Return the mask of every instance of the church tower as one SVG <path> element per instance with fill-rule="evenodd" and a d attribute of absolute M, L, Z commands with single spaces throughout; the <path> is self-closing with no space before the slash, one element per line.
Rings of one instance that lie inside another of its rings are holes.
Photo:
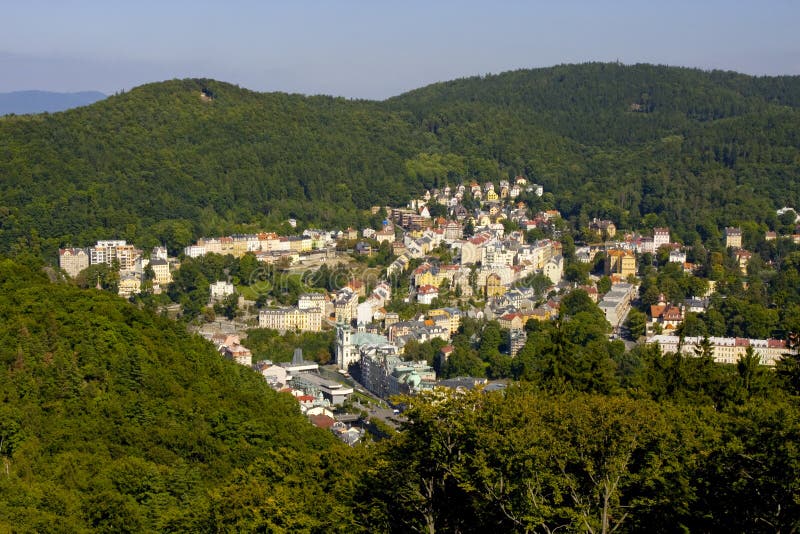
<path fill-rule="evenodd" d="M 351 335 L 352 337 L 352 330 L 349 324 L 337 323 L 336 330 L 336 360 L 337 364 L 340 369 L 347 370 L 352 362 L 355 361 L 355 348 L 352 344 Z"/>

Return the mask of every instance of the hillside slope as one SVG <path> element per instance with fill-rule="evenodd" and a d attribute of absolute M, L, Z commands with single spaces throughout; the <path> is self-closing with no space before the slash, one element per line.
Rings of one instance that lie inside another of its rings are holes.
<path fill-rule="evenodd" d="M 242 510 L 233 497 L 247 481 L 264 485 L 262 496 L 274 509 L 261 520 L 275 529 L 299 530 L 338 517 L 337 493 L 323 486 L 328 478 L 346 487 L 347 450 L 329 433 L 316 430 L 301 415 L 293 398 L 271 391 L 258 374 L 219 357 L 208 343 L 196 336 L 190 336 L 181 325 L 142 311 L 112 295 L 97 291 L 83 291 L 61 284 L 50 284 L 28 266 L 0 259 L 0 496 L 0 531 L 77 532 L 92 531 L 209 531 L 216 520 L 234 526 Z M 285 518 L 281 507 L 302 507 Z M 295 479 L 307 478 L 299 491 Z"/>
<path fill-rule="evenodd" d="M 688 241 L 712 237 L 721 226 L 752 218 L 770 225 L 769 214 L 777 207 L 800 204 L 800 109 L 800 77 L 757 78 L 738 74 L 646 65 L 584 64 L 514 72 L 436 84 L 381 102 L 254 92 L 211 80 L 176 80 L 146 85 L 87 107 L 52 115 L 2 118 L 0 128 L 0 250 L 9 250 L 20 243 L 40 245 L 50 254 L 58 245 L 84 245 L 103 237 L 127 238 L 147 246 L 161 241 L 176 249 L 199 235 L 262 228 L 279 229 L 288 216 L 312 225 L 364 224 L 363 210 L 374 204 L 401 204 L 424 187 L 473 179 L 484 182 L 523 173 L 554 194 L 558 209 L 579 221 L 592 216 L 612 217 L 622 227 L 636 227 L 647 213 Z"/>

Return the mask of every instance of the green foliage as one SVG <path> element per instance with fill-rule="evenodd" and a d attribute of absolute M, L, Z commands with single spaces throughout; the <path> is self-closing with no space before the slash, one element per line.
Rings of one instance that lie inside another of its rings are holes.
<path fill-rule="evenodd" d="M 369 467 L 356 493 L 362 524 L 372 531 L 524 532 L 543 531 L 641 532 L 708 531 L 792 529 L 798 524 L 800 508 L 792 495 L 797 490 L 798 418 L 795 404 L 778 399 L 769 407 L 758 401 L 724 414 L 712 410 L 616 396 L 569 394 L 552 397 L 523 384 L 510 386 L 505 393 L 471 392 L 451 394 L 442 391 L 406 400 L 404 431 L 381 443 L 377 464 Z"/>
<path fill-rule="evenodd" d="M 347 525 L 338 502 L 353 479 L 356 465 L 340 472 L 338 462 L 347 465 L 349 452 L 328 433 L 316 430 L 301 416 L 295 399 L 272 391 L 257 373 L 221 358 L 207 342 L 188 333 L 181 324 L 158 317 L 108 293 L 48 283 L 38 270 L 7 260 L 0 261 L 0 445 L 0 531 L 111 532 L 237 530 L 232 495 L 257 486 L 261 492 L 250 497 L 264 500 L 257 524 L 275 525 L 288 531 L 321 531 L 334 516 Z M 271 451 L 272 479 L 264 474 L 265 451 Z M 306 510 L 286 516 L 290 504 Z"/>
<path fill-rule="evenodd" d="M 302 348 L 304 358 L 322 364 L 326 364 L 333 360 L 335 337 L 335 332 L 332 330 L 320 332 L 287 332 L 281 335 L 278 331 L 266 329 L 249 329 L 246 336 L 241 343 L 252 351 L 254 361 L 270 360 L 276 363 L 291 361 L 295 348 Z"/>
<path fill-rule="evenodd" d="M 647 320 L 647 316 L 646 314 L 635 309 L 631 309 L 626 319 L 625 324 L 629 331 L 632 339 L 637 339 L 645 334 Z"/>

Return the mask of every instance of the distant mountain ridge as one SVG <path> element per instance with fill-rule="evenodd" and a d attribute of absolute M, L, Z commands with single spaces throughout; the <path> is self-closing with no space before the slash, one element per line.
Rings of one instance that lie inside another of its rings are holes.
<path fill-rule="evenodd" d="M 543 199 L 527 199 L 530 209 L 557 209 L 578 228 L 594 217 L 610 219 L 624 229 L 668 226 L 683 243 L 721 239 L 719 229 L 752 221 L 768 230 L 774 226 L 776 208 L 800 205 L 800 76 L 756 77 L 735 73 L 662 66 L 586 63 L 468 78 L 430 85 L 381 102 L 280 93 L 259 93 L 210 79 L 172 80 L 144 85 L 64 113 L 0 118 L 0 252 L 33 242 L 53 255 L 59 245 L 85 245 L 112 235 L 151 247 L 161 242 L 177 251 L 198 236 L 269 230 L 281 232 L 288 218 L 319 227 L 371 226 L 369 207 L 377 205 L 402 205 L 424 190 L 467 181 L 495 181 L 521 175 L 545 187 Z"/>
<path fill-rule="evenodd" d="M 24 90 L 5 93 L 0 93 L 0 115 L 15 114 L 26 114 L 64 111 L 69 109 L 94 103 L 107 97 L 104 93 L 93 91 L 72 92 L 68 93 L 33 90 Z"/>

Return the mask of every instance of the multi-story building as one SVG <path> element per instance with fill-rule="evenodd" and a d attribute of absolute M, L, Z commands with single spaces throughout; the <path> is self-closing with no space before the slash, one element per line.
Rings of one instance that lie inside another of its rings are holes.
<path fill-rule="evenodd" d="M 395 230 L 393 226 L 387 224 L 380 230 L 375 233 L 375 239 L 380 243 L 387 242 L 391 243 L 395 241 Z"/>
<path fill-rule="evenodd" d="M 225 357 L 241 365 L 252 366 L 252 353 L 248 348 L 236 343 L 237 344 L 226 345 L 220 348 L 220 353 Z"/>
<path fill-rule="evenodd" d="M 394 342 L 397 338 L 409 335 L 412 332 L 416 329 L 424 328 L 425 324 L 423 321 L 397 321 L 387 327 L 389 339 L 390 342 Z"/>
<path fill-rule="evenodd" d="M 298 296 L 298 309 L 303 310 L 315 308 L 320 309 L 324 309 L 326 304 L 325 295 L 321 293 L 304 293 Z"/>
<path fill-rule="evenodd" d="M 346 323 L 348 324 L 357 317 L 358 294 L 348 287 L 345 287 L 337 293 L 334 304 L 335 308 L 335 317 L 337 323 Z"/>
<path fill-rule="evenodd" d="M 389 345 L 380 347 L 376 346 L 363 347 L 360 352 L 360 373 L 363 385 L 373 393 L 383 398 L 400 394 L 412 394 L 423 390 L 432 389 L 435 384 L 436 377 L 435 372 L 425 361 L 407 362 L 400 359 L 393 347 Z"/>
<path fill-rule="evenodd" d="M 419 303 L 429 305 L 439 296 L 439 291 L 437 287 L 432 285 L 423 285 L 418 288 L 417 293 L 417 299 Z"/>
<path fill-rule="evenodd" d="M 606 319 L 614 328 L 618 328 L 630 309 L 630 303 L 635 296 L 637 287 L 631 284 L 622 283 L 612 286 L 612 290 L 607 293 L 599 304 L 600 309 L 603 311 Z"/>
<path fill-rule="evenodd" d="M 671 241 L 670 236 L 669 228 L 663 227 L 654 229 L 653 244 L 654 249 L 657 250 L 662 246 L 669 245 Z"/>
<path fill-rule="evenodd" d="M 89 247 L 90 264 L 93 265 L 103 263 L 110 265 L 116 260 L 121 271 L 125 271 L 134 270 L 137 260 L 141 255 L 141 251 L 137 249 L 132 245 L 128 245 L 125 240 L 101 240 L 93 247 Z"/>
<path fill-rule="evenodd" d="M 274 309 L 264 309 L 259 312 L 259 327 L 275 330 L 282 332 L 291 331 L 320 332 L 322 325 L 322 317 L 323 313 L 321 308 L 312 308 L 302 309 L 291 307 L 290 308 Z"/>
<path fill-rule="evenodd" d="M 509 331 L 509 341 L 510 355 L 512 358 L 517 356 L 519 352 L 524 346 L 527 340 L 527 332 L 523 329 L 515 329 Z"/>
<path fill-rule="evenodd" d="M 564 265 L 563 257 L 560 255 L 556 255 L 548 260 L 543 267 L 542 272 L 554 285 L 559 283 L 563 277 Z"/>
<path fill-rule="evenodd" d="M 481 249 L 481 264 L 485 267 L 492 267 L 509 266 L 513 264 L 516 255 L 516 251 L 509 249 L 498 243 L 484 247 Z"/>
<path fill-rule="evenodd" d="M 668 261 L 672 263 L 677 263 L 682 264 L 686 263 L 687 259 L 686 252 L 679 249 L 675 249 L 670 252 Z"/>
<path fill-rule="evenodd" d="M 154 275 L 154 281 L 160 285 L 163 286 L 167 285 L 172 282 L 172 279 L 168 261 L 164 259 L 157 258 L 151 260 L 149 264 L 153 271 Z"/>
<path fill-rule="evenodd" d="M 394 353 L 397 353 L 397 347 L 391 345 L 386 337 L 381 335 L 365 332 L 354 332 L 350 325 L 341 323 L 336 325 L 336 361 L 339 368 L 346 370 L 352 365 L 359 362 L 360 354 L 359 349 L 366 346 L 381 347 Z"/>
<path fill-rule="evenodd" d="M 555 254 L 555 248 L 552 241 L 546 239 L 537 241 L 531 244 L 518 247 L 516 251 L 516 264 L 530 263 L 536 269 L 542 269 L 547 261 L 549 261 Z"/>
<path fill-rule="evenodd" d="M 731 227 L 725 227 L 725 246 L 728 248 L 742 248 L 742 232 L 741 228 Z"/>
<path fill-rule="evenodd" d="M 623 279 L 636 274 L 636 259 L 634 253 L 630 251 L 619 249 L 612 249 L 607 252 L 605 267 L 605 275 L 618 275 Z"/>
<path fill-rule="evenodd" d="M 461 265 L 467 265 L 481 261 L 483 248 L 495 242 L 496 238 L 495 235 L 489 232 L 481 232 L 473 237 L 464 241 L 461 245 Z"/>
<path fill-rule="evenodd" d="M 210 294 L 211 300 L 216 301 L 221 300 L 235 293 L 235 288 L 233 284 L 229 282 L 223 281 L 218 281 L 213 283 L 209 285 L 210 290 Z"/>
<path fill-rule="evenodd" d="M 141 282 L 142 284 L 141 276 L 137 273 L 131 272 L 127 272 L 120 275 L 120 279 L 118 287 L 118 294 L 124 297 L 128 297 L 141 292 Z"/>
<path fill-rule="evenodd" d="M 503 281 L 500 275 L 496 273 L 489 273 L 486 279 L 484 288 L 485 296 L 489 298 L 503 295 L 507 289 L 503 283 Z"/>
<path fill-rule="evenodd" d="M 151 259 L 159 259 L 168 260 L 168 252 L 167 248 L 162 246 L 152 248 L 154 249 L 151 252 Z"/>
<path fill-rule="evenodd" d="M 597 234 L 601 237 L 606 238 L 611 238 L 615 236 L 616 232 L 616 227 L 614 223 L 610 220 L 603 220 L 595 218 L 589 225 L 589 230 Z"/>
<path fill-rule="evenodd" d="M 59 265 L 69 276 L 74 278 L 83 270 L 89 266 L 89 256 L 84 248 L 67 248 L 65 249 L 59 249 Z"/>
<path fill-rule="evenodd" d="M 444 231 L 444 239 L 450 241 L 458 240 L 463 238 L 463 227 L 461 223 L 457 221 L 449 221 L 442 226 L 442 228 Z"/>
<path fill-rule="evenodd" d="M 463 311 L 457 308 L 448 307 L 444 308 L 439 308 L 428 311 L 428 317 L 433 320 L 435 324 L 444 326 L 448 329 L 451 335 L 456 333 L 460 326 L 462 317 L 466 314 Z"/>
<path fill-rule="evenodd" d="M 788 348 L 785 341 L 774 339 L 759 339 L 708 337 L 712 350 L 712 356 L 715 362 L 719 363 L 736 364 L 741 357 L 745 355 L 748 347 L 752 347 L 754 353 L 759 356 L 761 365 L 774 366 L 785 354 L 793 354 L 797 352 Z M 654 335 L 647 339 L 648 343 L 658 344 L 663 353 L 676 353 L 680 350 L 681 354 L 691 356 L 697 355 L 697 350 L 703 341 L 703 337 L 686 337 L 682 339 L 678 336 L 670 335 Z"/>
<path fill-rule="evenodd" d="M 206 253 L 206 247 L 203 245 L 191 245 L 184 248 L 184 252 L 185 256 L 193 258 L 204 256 Z"/>

